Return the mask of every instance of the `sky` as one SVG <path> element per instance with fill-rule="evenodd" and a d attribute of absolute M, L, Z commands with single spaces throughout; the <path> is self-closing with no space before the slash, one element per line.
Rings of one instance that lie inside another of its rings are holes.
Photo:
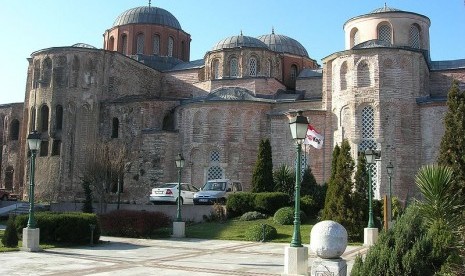
<path fill-rule="evenodd" d="M 300 42 L 307 50 L 310 57 L 321 63 L 321 59 L 335 52 L 344 50 L 344 39 L 343 24 L 350 18 L 368 13 L 375 9 L 383 7 L 386 1 L 387 6 L 424 15 L 431 19 L 430 36 L 431 60 L 442 60 L 465 59 L 465 0 L 346 0 L 237 0 L 233 1 L 211 0 L 152 0 L 151 5 L 162 8 L 172 13 L 179 21 L 183 30 L 191 35 L 191 60 L 201 59 L 212 47 L 215 43 L 227 37 L 241 34 L 254 37 L 270 33 L 273 27 L 276 34 L 286 35 Z M 149 5 L 147 0 L 0 0 L 0 26 L 2 26 L 2 38 L 0 42 L 0 104 L 4 104 L 24 101 L 28 59 L 34 51 L 51 47 L 68 46 L 78 43 L 86 43 L 99 48 L 103 48 L 103 33 L 110 28 L 118 15 L 131 8 Z"/>

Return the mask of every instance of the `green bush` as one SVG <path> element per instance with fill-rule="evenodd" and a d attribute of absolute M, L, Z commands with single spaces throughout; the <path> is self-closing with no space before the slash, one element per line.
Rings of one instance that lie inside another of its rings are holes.
<path fill-rule="evenodd" d="M 40 229 L 40 242 L 79 244 L 84 244 L 89 243 L 91 234 L 90 225 L 95 225 L 95 228 L 93 232 L 93 242 L 97 243 L 100 237 L 100 226 L 96 214 L 79 213 L 75 212 L 64 213 L 42 212 L 35 213 L 36 227 Z M 22 228 L 27 227 L 28 215 L 21 215 L 16 217 L 16 227 L 17 233 L 22 233 Z"/>
<path fill-rule="evenodd" d="M 256 195 L 255 193 L 247 192 L 239 192 L 241 193 L 236 193 L 229 196 L 227 201 L 226 204 L 226 208 L 228 216 L 229 217 L 235 217 L 240 216 L 245 213 L 250 211 L 254 211 L 255 210 L 254 201 Z"/>
<path fill-rule="evenodd" d="M 443 265 L 447 265 L 457 257 L 454 251 L 451 243 L 452 239 L 449 233 L 440 228 L 444 226 L 439 225 L 429 228 L 426 226 L 424 216 L 420 213 L 417 205 L 412 205 L 406 209 L 405 214 L 401 216 L 390 231 L 382 232 L 377 243 L 373 246 L 369 250 L 364 261 L 359 257 L 355 262 L 350 275 L 433 275 L 440 270 Z"/>
<path fill-rule="evenodd" d="M 277 237 L 277 231 L 274 227 L 267 224 L 257 224 L 255 225 L 254 225 L 246 231 L 246 239 L 250 241 L 261 241 L 272 240 Z"/>
<path fill-rule="evenodd" d="M 262 219 L 266 218 L 266 215 L 256 211 L 251 211 L 253 212 L 248 212 L 243 214 L 240 218 L 240 220 L 245 221 L 250 221 L 255 220 Z"/>
<path fill-rule="evenodd" d="M 117 210 L 106 214 L 100 215 L 100 219 L 102 231 L 105 235 L 137 238 L 144 237 L 142 238 L 149 237 L 157 230 L 170 225 L 170 219 L 166 214 L 159 212 L 136 211 L 128 210 Z"/>
<path fill-rule="evenodd" d="M 15 216 L 10 216 L 7 222 L 7 225 L 5 230 L 4 235 L 2 238 L 2 244 L 6 247 L 8 247 L 13 248 L 18 246 L 18 235 L 16 231 L 15 220 Z"/>
<path fill-rule="evenodd" d="M 254 206 L 254 210 L 256 210 L 269 215 L 273 215 L 277 210 L 281 208 L 289 205 L 290 200 L 288 195 L 284 193 L 280 192 L 267 192 L 265 193 L 258 193 L 255 195 Z"/>
<path fill-rule="evenodd" d="M 273 220 L 277 223 L 281 224 L 282 225 L 292 225 L 294 221 L 294 208 L 290 207 L 284 207 L 280 209 L 274 214 Z M 300 217 L 301 221 L 305 221 L 307 218 L 306 214 L 302 211 L 300 211 Z"/>
<path fill-rule="evenodd" d="M 300 206 L 301 210 L 311 218 L 316 218 L 318 214 L 318 213 L 321 209 L 318 207 L 317 203 L 312 196 L 308 195 L 304 195 L 306 196 L 301 197 Z"/>

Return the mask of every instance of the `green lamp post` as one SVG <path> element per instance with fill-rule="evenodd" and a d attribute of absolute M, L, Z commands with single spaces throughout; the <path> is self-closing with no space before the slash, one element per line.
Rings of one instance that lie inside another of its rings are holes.
<path fill-rule="evenodd" d="M 388 200 L 389 208 L 389 219 L 388 217 L 389 224 L 391 224 L 392 218 L 392 187 L 391 180 L 393 173 L 394 167 L 392 163 L 390 161 L 386 168 L 389 180 L 389 188 L 388 192 L 389 202 Z"/>
<path fill-rule="evenodd" d="M 367 149 L 365 152 L 365 156 L 367 164 L 367 167 L 369 179 L 368 187 L 369 203 L 369 213 L 368 228 L 374 228 L 373 214 L 372 203 L 373 194 L 372 181 L 372 167 L 371 167 L 375 162 L 376 155 L 376 151 L 375 151 L 371 149 Z"/>
<path fill-rule="evenodd" d="M 178 189 L 177 208 L 177 213 L 176 220 L 177 222 L 181 222 L 182 221 L 181 214 L 181 174 L 182 169 L 184 166 L 185 161 L 181 153 L 179 153 L 176 158 L 175 160 L 176 166 L 178 169 Z"/>
<path fill-rule="evenodd" d="M 302 116 L 302 111 L 299 111 L 297 116 L 289 118 L 289 124 L 292 136 L 296 143 L 297 158 L 297 162 L 295 170 L 296 175 L 295 188 L 295 198 L 294 196 L 295 203 L 294 226 L 293 235 L 290 246 L 293 247 L 302 247 L 301 239 L 300 226 L 300 196 L 301 174 L 301 145 L 305 139 L 308 127 L 308 121 L 306 117 Z"/>
<path fill-rule="evenodd" d="M 27 139 L 30 151 L 31 151 L 30 177 L 29 194 L 29 201 L 30 205 L 29 210 L 29 215 L 27 224 L 27 228 L 34 229 L 36 228 L 36 224 L 34 216 L 34 190 L 35 182 L 34 184 L 35 168 L 35 160 L 37 152 L 40 148 L 41 140 L 41 135 L 35 130 L 28 135 Z"/>

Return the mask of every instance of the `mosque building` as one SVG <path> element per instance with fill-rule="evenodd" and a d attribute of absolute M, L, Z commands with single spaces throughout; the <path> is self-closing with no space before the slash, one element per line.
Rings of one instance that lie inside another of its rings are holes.
<path fill-rule="evenodd" d="M 345 49 L 328 55 L 319 64 L 298 41 L 283 34 L 272 32 L 254 38 L 241 33 L 221 39 L 199 60 L 190 60 L 191 37 L 171 12 L 151 5 L 125 10 L 104 33 L 103 50 L 84 44 L 40 49 L 30 55 L 27 76 L 25 102 L 0 105 L 0 186 L 27 198 L 30 161 L 26 138 L 33 129 L 41 134 L 41 147 L 36 160 L 36 197 L 53 200 L 72 200 L 84 197 L 81 183 L 88 161 L 94 157 L 96 145 L 102 144 L 125 148 L 125 152 L 122 199 L 146 204 L 152 186 L 177 180 L 177 171 L 174 159 L 181 152 L 186 160 L 182 173 L 182 181 L 201 187 L 207 179 L 223 178 L 239 179 L 249 191 L 260 140 L 270 139 L 274 168 L 284 164 L 294 167 L 296 158 L 295 146 L 291 136 L 287 114 L 299 110 L 325 138 L 323 149 L 305 147 L 302 166 L 310 166 L 318 183 L 329 180 L 333 147 L 346 139 L 350 142 L 352 156 L 356 159 L 359 152 L 371 148 L 381 151 L 381 157 L 373 171 L 377 196 L 385 194 L 388 186 L 386 167 L 390 161 L 395 167 L 392 181 L 394 194 L 402 199 L 416 194 L 414 177 L 420 166 L 435 162 L 444 128 L 442 120 L 447 109 L 446 96 L 453 79 L 457 79 L 463 89 L 465 85 L 465 59 L 449 61 L 431 61 L 430 56 L 429 18 L 423 15 L 384 6 L 369 13 L 351 18 L 343 25 Z M 109 191 L 115 193 L 115 183 L 109 183 Z"/>

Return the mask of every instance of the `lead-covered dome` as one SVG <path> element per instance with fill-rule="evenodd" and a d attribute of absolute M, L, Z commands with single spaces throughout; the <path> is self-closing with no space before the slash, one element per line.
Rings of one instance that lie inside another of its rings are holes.
<path fill-rule="evenodd" d="M 257 48 L 264 48 L 268 49 L 267 45 L 260 40 L 256 38 L 248 36 L 245 36 L 241 34 L 241 35 L 236 36 L 232 36 L 221 40 L 213 46 L 212 51 L 219 50 L 227 48 L 250 47 Z"/>
<path fill-rule="evenodd" d="M 370 14 L 380 13 L 387 12 L 397 12 L 402 11 L 402 10 L 390 7 L 389 7 L 385 4 L 386 5 L 381 8 L 376 9 L 370 12 Z"/>
<path fill-rule="evenodd" d="M 274 33 L 274 30 L 271 34 L 259 36 L 258 39 L 267 45 L 269 49 L 276 52 L 287 53 L 300 56 L 309 57 L 307 52 L 305 48 L 296 40 L 291 38 L 284 35 L 279 35 Z"/>
<path fill-rule="evenodd" d="M 144 7 L 137 7 L 126 11 L 119 15 L 114 22 L 113 27 L 129 24 L 150 24 L 166 26 L 171 27 L 175 29 L 182 30 L 179 21 L 169 12 L 163 9 L 156 7 L 142 6 Z"/>

